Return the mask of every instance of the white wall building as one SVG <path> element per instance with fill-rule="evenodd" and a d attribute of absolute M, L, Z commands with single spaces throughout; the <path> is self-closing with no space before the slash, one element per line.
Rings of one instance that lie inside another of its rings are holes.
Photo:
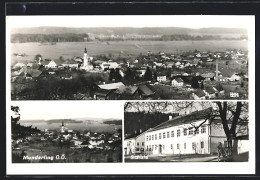
<path fill-rule="evenodd" d="M 226 141 L 226 137 L 223 129 L 221 123 L 209 125 L 208 121 L 202 126 L 196 129 L 195 128 L 203 122 L 206 115 L 211 109 L 207 109 L 202 111 L 197 111 L 183 116 L 179 116 L 169 120 L 147 131 L 145 135 L 145 150 L 147 154 L 195 154 L 208 154 L 217 153 L 217 146 L 220 141 L 222 144 Z"/>

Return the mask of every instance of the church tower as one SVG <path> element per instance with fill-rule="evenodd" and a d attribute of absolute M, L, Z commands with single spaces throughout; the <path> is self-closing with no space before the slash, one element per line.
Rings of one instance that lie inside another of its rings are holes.
<path fill-rule="evenodd" d="M 65 127 L 63 122 L 62 121 L 61 130 L 60 128 L 61 133 L 65 133 L 67 128 Z"/>
<path fill-rule="evenodd" d="M 87 50 L 85 46 L 83 61 L 83 66 L 87 66 L 89 64 L 88 59 L 89 59 L 87 54 Z"/>

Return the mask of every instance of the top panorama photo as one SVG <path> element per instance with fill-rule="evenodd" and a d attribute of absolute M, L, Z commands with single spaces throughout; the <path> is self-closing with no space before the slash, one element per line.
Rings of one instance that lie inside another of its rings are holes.
<path fill-rule="evenodd" d="M 221 100 L 232 99 L 248 99 L 248 77 L 249 51 L 248 44 L 249 40 L 248 27 L 250 21 L 244 16 L 125 16 L 19 16 L 7 17 L 7 69 L 10 73 L 10 88 L 12 100 L 147 100 L 207 100 L 217 99 Z"/>

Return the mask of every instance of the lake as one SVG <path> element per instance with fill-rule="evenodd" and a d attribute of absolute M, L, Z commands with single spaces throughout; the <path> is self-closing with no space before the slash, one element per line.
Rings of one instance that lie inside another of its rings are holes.
<path fill-rule="evenodd" d="M 104 42 L 65 42 L 57 43 L 56 45 L 35 43 L 11 43 L 11 59 L 12 63 L 17 62 L 21 62 L 33 60 L 36 54 L 41 54 L 44 59 L 50 58 L 51 59 L 56 59 L 62 56 L 66 59 L 67 58 L 72 58 L 76 56 L 82 57 L 85 46 L 86 47 L 90 56 L 93 56 L 103 54 L 114 54 L 118 56 L 120 54 L 126 56 L 135 56 L 141 53 L 146 54 L 148 50 L 158 54 L 159 51 L 163 51 L 166 53 L 173 53 L 185 51 L 193 51 L 196 49 L 200 51 L 220 51 L 228 49 L 239 49 L 248 50 L 248 41 L 244 40 L 224 40 L 214 41 L 209 41 L 146 41 L 134 41 Z M 23 57 L 17 57 L 12 54 L 14 53 L 24 53 L 29 56 Z"/>
<path fill-rule="evenodd" d="M 97 122 L 93 123 L 89 123 L 85 121 L 81 122 L 83 123 L 65 123 L 65 125 L 68 129 L 72 130 L 76 130 L 83 131 L 87 129 L 88 130 L 95 132 L 114 132 L 115 128 L 119 129 L 123 129 L 121 125 L 116 125 L 112 124 L 110 125 Z M 41 130 L 47 129 L 54 130 L 60 129 L 61 125 L 61 123 L 56 123 L 38 122 L 33 122 L 29 123 L 27 122 L 19 121 L 20 124 L 24 126 L 28 126 L 32 125 L 32 127 L 36 127 Z"/>

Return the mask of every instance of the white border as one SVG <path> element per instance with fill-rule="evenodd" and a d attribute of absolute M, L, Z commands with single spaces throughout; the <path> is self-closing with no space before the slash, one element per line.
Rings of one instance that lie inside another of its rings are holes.
<path fill-rule="evenodd" d="M 208 163 L 204 162 L 194 163 L 196 162 L 174 163 L 167 162 L 153 163 L 96 163 L 86 163 L 54 164 L 50 163 L 46 164 L 35 163 L 29 164 L 15 164 L 11 163 L 11 132 L 10 114 L 11 97 L 10 94 L 10 54 L 10 43 L 7 43 L 6 56 L 7 54 L 6 67 L 6 105 L 7 109 L 6 116 L 6 129 L 7 141 L 6 145 L 7 169 L 7 174 L 11 175 L 32 174 L 30 175 L 45 174 L 89 174 L 87 175 L 95 174 L 99 175 L 104 174 L 254 174 L 255 172 L 255 16 L 237 16 L 239 17 L 248 18 L 247 24 L 249 35 L 249 78 L 249 100 L 244 100 L 249 102 L 249 116 L 250 120 L 249 127 L 249 137 L 250 143 L 249 162 L 218 163 L 212 162 Z M 7 20 L 6 37 L 6 42 L 10 42 L 10 32 L 11 28 Z M 124 101 L 122 101 L 122 109 L 118 112 L 123 114 Z M 60 101 L 61 105 L 70 101 Z M 30 101 L 24 101 L 24 103 L 30 103 Z M 107 101 L 99 101 L 103 103 L 107 103 Z M 85 101 L 90 103 L 92 101 Z"/>

